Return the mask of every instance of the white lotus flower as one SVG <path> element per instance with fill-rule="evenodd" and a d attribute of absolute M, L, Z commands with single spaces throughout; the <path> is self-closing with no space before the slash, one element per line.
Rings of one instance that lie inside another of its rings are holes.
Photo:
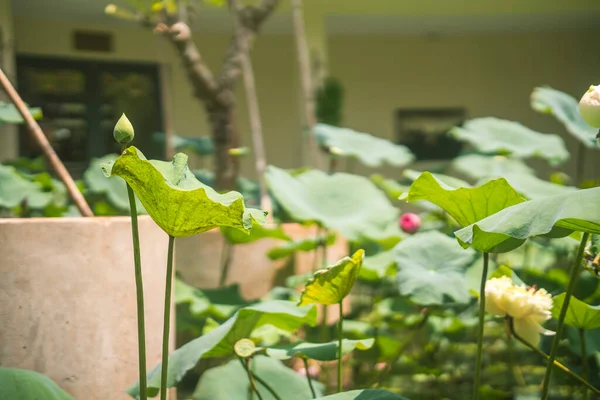
<path fill-rule="evenodd" d="M 584 120 L 590 125 L 597 128 L 600 128 L 600 86 L 594 86 L 592 85 L 582 97 L 580 101 L 579 106 L 580 113 Z"/>
<path fill-rule="evenodd" d="M 546 290 L 533 287 L 528 287 L 524 285 L 515 285 L 510 277 L 505 276 L 497 278 L 493 278 L 487 281 L 486 285 L 485 294 L 486 303 L 485 307 L 486 311 L 494 315 L 501 316 L 509 316 L 513 318 L 515 332 L 522 338 L 536 347 L 540 341 L 540 334 L 549 335 L 553 335 L 554 333 L 543 328 L 542 324 L 551 318 L 552 301 L 552 297 Z"/>

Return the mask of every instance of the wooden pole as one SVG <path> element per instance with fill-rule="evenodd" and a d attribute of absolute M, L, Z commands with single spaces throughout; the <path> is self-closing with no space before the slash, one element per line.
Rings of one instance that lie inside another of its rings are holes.
<path fill-rule="evenodd" d="M 93 217 L 93 214 L 85 199 L 77 187 L 71 176 L 52 147 L 39 125 L 32 116 L 27 107 L 1 68 L 0 69 L 0 84 L 3 88 L 21 115 L 34 139 L 39 145 L 50 164 L 66 187 L 70 196 L 82 215 L 85 217 Z"/>

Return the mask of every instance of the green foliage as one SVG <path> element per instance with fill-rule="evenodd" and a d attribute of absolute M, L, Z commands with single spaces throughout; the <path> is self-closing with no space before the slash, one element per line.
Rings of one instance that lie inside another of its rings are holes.
<path fill-rule="evenodd" d="M 214 152 L 214 145 L 212 137 L 205 136 L 203 137 L 186 137 L 175 135 L 172 136 L 172 145 L 176 152 L 194 153 L 199 156 L 203 156 L 212 155 Z M 153 137 L 156 143 L 165 146 L 165 134 L 161 132 L 156 132 Z"/>
<path fill-rule="evenodd" d="M 0 367 L 0 399 L 29 400 L 73 400 L 75 399 L 61 389 L 56 383 L 49 378 L 36 372 L 28 370 L 3 367 Z"/>
<path fill-rule="evenodd" d="M 415 234 L 401 242 L 394 249 L 398 271 L 397 276 L 400 294 L 407 296 L 416 304 L 427 305 L 443 304 L 448 301 L 459 303 L 467 303 L 470 298 L 467 288 L 465 272 L 468 266 L 473 262 L 476 255 L 474 251 L 465 251 L 451 238 L 436 231 Z"/>
<path fill-rule="evenodd" d="M 337 79 L 333 77 L 326 77 L 321 85 L 316 92 L 316 116 L 318 122 L 334 126 L 340 126 L 343 118 L 342 112 L 344 91 L 341 82 Z"/>
<path fill-rule="evenodd" d="M 24 201 L 27 203 L 27 207 L 35 209 L 42 209 L 51 204 L 53 200 L 53 193 L 45 191 L 43 185 L 39 182 L 33 181 L 24 177 L 12 166 L 8 166 L 0 165 L 0 208 L 6 208 L 11 209 L 18 206 Z"/>
<path fill-rule="evenodd" d="M 154 221 L 169 235 L 175 237 L 191 236 L 218 227 L 226 226 L 249 232 L 254 221 L 263 223 L 266 215 L 263 211 L 245 208 L 242 195 L 237 192 L 220 194 L 197 180 L 187 166 L 187 156 L 181 153 L 177 154 L 172 162 L 166 162 L 146 159 L 137 148 L 131 146 L 112 164 L 103 164 L 102 169 L 106 176 L 120 176 L 128 182 Z"/>
<path fill-rule="evenodd" d="M 169 355 L 167 386 L 174 387 L 201 359 L 219 357 L 230 356 L 234 354 L 234 344 L 240 339 L 249 337 L 253 330 L 268 324 L 287 331 L 293 331 L 305 324 L 314 325 L 316 321 L 316 307 L 297 307 L 294 302 L 282 301 L 271 301 L 246 307 L 241 309 L 223 324 L 204 335 L 187 343 Z M 161 364 L 157 364 L 148 374 L 148 396 L 155 396 L 160 390 Z M 131 387 L 126 392 L 135 398 L 139 395 L 139 382 Z"/>
<path fill-rule="evenodd" d="M 302 293 L 298 304 L 302 306 L 311 304 L 315 304 L 331 305 L 340 303 L 350 292 L 359 274 L 364 256 L 364 250 L 359 250 L 351 257 L 345 257 L 335 264 L 324 269 L 319 270 L 315 272 L 312 278 L 308 280 Z"/>
<path fill-rule="evenodd" d="M 294 176 L 283 170 L 269 165 L 266 175 L 267 182 L 272 194 L 278 202 L 295 221 L 303 223 L 317 223 L 325 227 L 339 232 L 347 239 L 351 241 L 358 241 L 362 239 L 369 239 L 375 241 L 381 241 L 402 236 L 397 224 L 399 215 L 399 211 L 393 206 L 383 193 L 366 178 L 350 174 L 340 173 L 329 175 L 320 171 L 313 170 Z"/>
<path fill-rule="evenodd" d="M 580 300 L 575 297 L 571 297 L 565 319 L 565 323 L 570 326 L 578 329 L 591 330 L 600 328 L 600 306 L 592 306 Z M 558 318 L 565 299 L 565 293 L 561 293 L 561 294 L 553 298 L 553 305 L 552 314 L 554 318 Z"/>
<path fill-rule="evenodd" d="M 338 358 L 339 341 L 320 343 L 298 342 L 282 345 L 270 346 L 265 349 L 267 356 L 281 360 L 286 360 L 294 357 L 298 357 L 323 361 L 332 361 Z M 348 354 L 356 349 L 361 350 L 368 350 L 374 345 L 374 339 L 364 339 L 358 340 L 342 339 L 342 355 Z"/>
<path fill-rule="evenodd" d="M 533 236 L 564 237 L 576 231 L 600 234 L 600 209 L 597 205 L 597 200 L 600 193 L 600 188 L 581 190 L 571 193 L 536 199 L 509 207 L 497 213 L 455 232 L 456 236 L 464 247 L 470 246 L 481 251 L 499 253 L 510 251 L 520 246 L 529 238 Z"/>
<path fill-rule="evenodd" d="M 299 251 L 313 251 L 323 244 L 330 246 L 336 242 L 337 236 L 335 233 L 329 233 L 325 238 L 319 237 L 311 237 L 293 241 L 289 241 L 282 245 L 275 247 L 268 251 L 267 256 L 273 260 L 281 259 L 289 256 Z"/>
<path fill-rule="evenodd" d="M 363 164 L 372 167 L 378 167 L 386 163 L 393 166 L 400 167 L 405 166 L 414 161 L 414 157 L 408 148 L 404 146 L 395 144 L 387 140 L 379 138 L 369 134 L 359 132 L 346 128 L 340 128 L 320 123 L 315 126 L 313 130 L 320 145 L 329 149 L 329 151 L 337 156 L 358 158 Z"/>
<path fill-rule="evenodd" d="M 319 397 L 318 400 L 408 400 L 406 398 L 391 392 L 383 390 L 371 389 L 363 389 L 361 390 L 355 390 L 336 394 L 323 397 Z"/>
<path fill-rule="evenodd" d="M 286 241 L 290 241 L 291 239 L 283 230 L 281 227 L 268 227 L 260 224 L 253 220 L 253 225 L 249 234 L 246 233 L 234 228 L 228 227 L 221 227 L 221 231 L 228 242 L 232 244 L 248 244 L 266 238 L 277 239 Z"/>
<path fill-rule="evenodd" d="M 450 165 L 450 170 L 459 175 L 473 182 L 482 179 L 490 177 L 502 177 L 508 175 L 534 175 L 534 171 L 521 160 L 508 158 L 503 156 L 489 156 L 474 154 L 459 156 L 453 160 Z"/>
<path fill-rule="evenodd" d="M 6 124 L 22 124 L 24 121 L 20 114 L 14 105 L 11 103 L 0 102 L 0 126 Z M 29 111 L 33 117 L 33 118 L 37 120 L 42 118 L 42 110 L 39 108 L 32 108 L 28 107 Z"/>
<path fill-rule="evenodd" d="M 556 166 L 568 160 L 569 154 L 561 137 L 557 135 L 547 134 L 536 132 L 520 124 L 515 122 L 488 117 L 469 120 L 461 127 L 455 127 L 449 133 L 458 140 L 466 141 L 477 150 L 486 154 L 508 155 L 517 158 L 527 158 L 531 157 L 542 158 Z"/>
<path fill-rule="evenodd" d="M 359 274 L 360 279 L 367 281 L 377 281 L 387 276 L 395 276 L 396 272 L 396 262 L 395 258 L 396 254 L 395 248 L 391 250 L 384 251 L 372 256 L 368 256 L 363 260 L 363 264 Z"/>
<path fill-rule="evenodd" d="M 534 199 L 566 193 L 571 193 L 579 189 L 575 187 L 556 184 L 538 178 L 533 175 L 523 174 L 506 174 L 501 176 L 485 178 L 479 181 L 477 184 L 483 184 L 491 179 L 503 177 L 518 193 L 529 199 Z"/>

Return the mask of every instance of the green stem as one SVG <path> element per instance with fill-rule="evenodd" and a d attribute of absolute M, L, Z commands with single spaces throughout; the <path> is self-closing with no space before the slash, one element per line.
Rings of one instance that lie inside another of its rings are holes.
<path fill-rule="evenodd" d="M 173 276 L 173 258 L 174 242 L 175 238 L 173 236 L 169 236 L 168 253 L 165 292 L 164 309 L 163 332 L 162 355 L 161 373 L 160 400 L 166 400 L 167 390 L 168 361 L 169 351 L 169 336 L 170 324 L 171 302 L 172 274 Z"/>
<path fill-rule="evenodd" d="M 281 398 L 274 390 L 271 386 L 267 384 L 268 383 L 258 376 L 253 372 L 251 371 L 252 376 L 255 381 L 262 385 L 265 389 L 271 393 L 275 400 L 282 400 Z"/>
<path fill-rule="evenodd" d="M 555 362 L 560 340 L 564 325 L 564 322 L 572 294 L 575 288 L 577 279 L 582 261 L 585 247 L 589 237 L 589 233 L 584 233 L 581 240 L 574 262 L 571 268 L 569 281 L 565 295 L 564 301 L 561 308 L 558 320 L 558 324 L 555 335 L 552 342 L 547 366 L 543 382 L 542 389 L 541 400 L 548 400 L 549 388 L 553 366 L 554 362 Z"/>
<path fill-rule="evenodd" d="M 232 244 L 226 238 L 223 246 L 221 258 L 221 274 L 219 284 L 220 287 L 225 286 L 227 279 L 231 262 L 231 258 L 233 250 Z"/>
<path fill-rule="evenodd" d="M 328 307 L 324 305 L 322 307 L 323 312 L 322 313 L 322 317 L 320 329 L 321 341 L 326 342 L 328 339 Z M 320 247 L 322 252 L 321 259 L 321 268 L 327 268 L 327 245 L 326 238 L 328 234 L 328 230 L 322 227 L 321 232 L 323 236 L 320 241 Z"/>
<path fill-rule="evenodd" d="M 343 371 L 342 358 L 342 351 L 343 329 L 343 300 L 339 302 L 339 310 L 338 333 L 338 377 L 337 375 L 338 393 L 342 391 L 342 375 Z"/>
<path fill-rule="evenodd" d="M 254 376 L 249 366 L 250 359 L 245 359 L 239 358 L 239 360 L 243 367 L 247 373 L 250 384 L 251 389 L 257 394 L 259 400 L 263 400 L 262 396 L 256 385 L 255 381 Z"/>
<path fill-rule="evenodd" d="M 581 377 L 572 371 L 567 367 L 559 362 L 554 360 L 550 363 L 550 356 L 535 346 L 534 346 L 518 335 L 515 330 L 513 320 L 511 317 L 506 317 L 509 318 L 511 332 L 514 337 L 526 346 L 548 361 L 548 365 L 552 366 L 564 372 L 577 381 L 585 386 L 597 395 L 600 395 L 600 391 L 591 384 Z"/>
<path fill-rule="evenodd" d="M 317 398 L 315 390 L 313 386 L 312 380 L 309 373 L 309 366 L 308 361 L 306 358 L 302 357 L 306 374 L 307 380 L 314 400 L 315 399 Z"/>
<path fill-rule="evenodd" d="M 134 192 L 128 183 L 126 182 L 127 191 L 129 200 L 132 229 L 133 252 L 134 258 L 134 269 L 136 289 L 137 311 L 138 347 L 139 378 L 140 400 L 147 400 L 147 394 L 146 356 L 145 339 L 145 314 L 142 273 L 139 233 L 137 209 Z M 126 149 L 127 145 L 122 145 L 122 151 Z"/>
<path fill-rule="evenodd" d="M 479 315 L 478 336 L 476 358 L 474 382 L 472 400 L 479 400 L 479 390 L 481 377 L 482 355 L 485 313 L 485 290 L 488 272 L 489 260 L 489 253 L 485 252 L 483 254 L 483 269 L 481 278 L 479 300 Z"/>
<path fill-rule="evenodd" d="M 586 342 L 584 329 L 579 328 L 579 337 L 581 346 L 582 366 L 582 373 L 583 377 L 587 382 L 589 379 L 589 371 L 588 358 Z M 586 389 L 584 389 L 584 400 L 589 400 L 589 391 Z"/>

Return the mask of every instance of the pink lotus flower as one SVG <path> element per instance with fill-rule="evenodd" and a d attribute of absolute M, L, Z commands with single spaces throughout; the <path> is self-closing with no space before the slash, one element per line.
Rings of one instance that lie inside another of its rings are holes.
<path fill-rule="evenodd" d="M 406 213 L 401 215 L 399 223 L 402 230 L 407 233 L 412 234 L 416 233 L 419 229 L 421 225 L 421 221 L 420 217 L 416 214 L 412 213 Z"/>

